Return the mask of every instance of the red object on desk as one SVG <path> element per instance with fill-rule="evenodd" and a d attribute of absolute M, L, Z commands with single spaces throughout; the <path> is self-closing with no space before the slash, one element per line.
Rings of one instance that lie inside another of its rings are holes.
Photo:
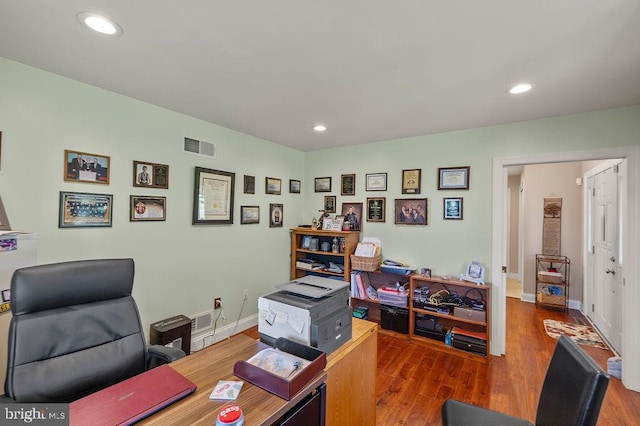
<path fill-rule="evenodd" d="M 70 425 L 90 425 L 94 426 L 103 425 L 107 426 L 132 424 L 160 410 L 196 391 L 196 385 L 187 379 L 168 365 L 162 365 L 70 403 L 69 414 Z"/>

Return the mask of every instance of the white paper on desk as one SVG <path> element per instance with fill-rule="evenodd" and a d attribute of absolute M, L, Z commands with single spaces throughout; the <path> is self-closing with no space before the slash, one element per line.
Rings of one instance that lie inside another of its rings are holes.
<path fill-rule="evenodd" d="M 354 254 L 357 256 L 364 257 L 374 257 L 376 252 L 376 247 L 374 244 L 366 243 L 358 243 Z"/>

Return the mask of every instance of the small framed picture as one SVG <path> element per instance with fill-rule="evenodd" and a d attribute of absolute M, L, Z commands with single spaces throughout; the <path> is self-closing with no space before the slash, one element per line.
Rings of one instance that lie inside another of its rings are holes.
<path fill-rule="evenodd" d="M 245 175 L 244 174 L 243 187 L 243 192 L 246 194 L 255 194 L 255 176 Z"/>
<path fill-rule="evenodd" d="M 317 177 L 314 181 L 314 191 L 317 192 L 331 192 L 331 185 L 332 187 L 331 177 Z"/>
<path fill-rule="evenodd" d="M 371 174 L 366 174 L 366 191 L 387 191 L 387 173 L 373 173 Z"/>
<path fill-rule="evenodd" d="M 351 196 L 355 195 L 356 174 L 342 174 L 341 177 L 341 196 Z"/>
<path fill-rule="evenodd" d="M 10 301 L 10 297 L 11 291 L 10 289 L 4 289 L 6 290 L 2 290 L 2 301 L 5 302 L 5 303 Z"/>
<path fill-rule="evenodd" d="M 463 220 L 463 198 L 443 198 L 443 219 L 448 220 Z"/>
<path fill-rule="evenodd" d="M 371 198 L 367 198 L 367 221 L 372 222 L 385 222 L 386 198 L 384 197 L 373 197 Z"/>
<path fill-rule="evenodd" d="M 298 194 L 301 193 L 301 182 L 300 180 L 296 180 L 290 179 L 289 182 L 289 192 Z"/>
<path fill-rule="evenodd" d="M 329 213 L 335 213 L 336 211 L 336 196 L 324 196 L 324 210 Z"/>
<path fill-rule="evenodd" d="M 411 199 L 395 199 L 395 224 L 412 225 L 427 225 L 427 198 L 413 198 Z"/>
<path fill-rule="evenodd" d="M 270 220 L 269 227 L 283 227 L 283 204 L 275 204 L 271 203 L 270 206 Z"/>
<path fill-rule="evenodd" d="M 304 235 L 302 239 L 302 248 L 305 249 L 310 249 L 311 243 L 311 236 L 309 235 Z"/>
<path fill-rule="evenodd" d="M 260 210 L 259 206 L 241 206 L 241 224 L 258 224 L 260 217 Z"/>
<path fill-rule="evenodd" d="M 342 216 L 344 216 L 344 221 L 349 223 L 350 230 L 355 231 L 361 230 L 362 216 L 362 211 L 363 203 L 342 203 Z"/>
<path fill-rule="evenodd" d="M 469 182 L 470 166 L 460 166 L 462 167 L 438 168 L 438 190 L 469 190 Z"/>
<path fill-rule="evenodd" d="M 411 169 L 407 170 L 403 170 L 402 175 L 402 194 L 420 194 L 421 184 L 421 169 Z"/>
<path fill-rule="evenodd" d="M 64 166 L 64 181 L 71 181 L 104 184 L 109 184 L 110 162 L 110 157 L 91 153 L 68 150 L 64 150 L 65 159 Z"/>
<path fill-rule="evenodd" d="M 162 221 L 166 220 L 166 197 L 141 196 L 131 195 L 130 198 L 130 221 Z"/>
<path fill-rule="evenodd" d="M 100 227 L 112 227 L 113 194 L 81 193 L 60 191 L 59 216 L 59 228 Z"/>
<path fill-rule="evenodd" d="M 168 189 L 169 181 L 169 166 L 167 165 L 148 162 L 133 161 L 133 186 L 138 187 L 146 187 Z"/>
<path fill-rule="evenodd" d="M 277 178 L 267 177 L 265 179 L 265 194 L 281 195 L 281 179 Z"/>

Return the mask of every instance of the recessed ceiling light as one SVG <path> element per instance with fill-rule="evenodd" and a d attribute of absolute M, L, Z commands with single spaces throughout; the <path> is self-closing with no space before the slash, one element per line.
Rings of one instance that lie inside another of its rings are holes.
<path fill-rule="evenodd" d="M 533 87 L 534 86 L 530 83 L 521 83 L 510 87 L 507 91 L 510 94 L 521 94 L 530 91 Z"/>
<path fill-rule="evenodd" d="M 323 132 L 327 130 L 327 128 L 326 126 L 321 124 L 317 124 L 312 127 L 313 130 L 319 132 Z"/>
<path fill-rule="evenodd" d="M 123 33 L 123 29 L 114 21 L 106 17 L 99 15 L 91 13 L 84 12 L 77 15 L 78 20 L 83 24 L 94 30 L 103 34 L 117 36 L 121 35 Z"/>

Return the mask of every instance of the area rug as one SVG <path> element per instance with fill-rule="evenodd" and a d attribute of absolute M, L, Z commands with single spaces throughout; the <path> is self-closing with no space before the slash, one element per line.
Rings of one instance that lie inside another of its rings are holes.
<path fill-rule="evenodd" d="M 552 338 L 556 339 L 561 335 L 565 335 L 569 337 L 577 343 L 583 345 L 590 346 L 606 350 L 609 349 L 597 333 L 591 326 L 585 325 L 567 323 L 555 320 L 545 319 L 543 321 L 546 333 Z"/>

